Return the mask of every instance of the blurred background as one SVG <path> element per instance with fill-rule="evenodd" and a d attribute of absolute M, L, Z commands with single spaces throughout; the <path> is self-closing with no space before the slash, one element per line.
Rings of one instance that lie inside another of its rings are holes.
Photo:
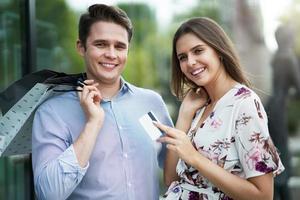
<path fill-rule="evenodd" d="M 271 119 L 276 119 L 278 115 L 283 115 L 286 120 L 286 124 L 282 124 L 284 131 L 279 132 L 280 136 L 271 134 L 276 145 L 276 138 L 283 137 L 287 139 L 287 144 L 278 150 L 283 151 L 288 150 L 287 162 L 292 166 L 286 183 L 291 195 L 290 199 L 296 200 L 300 198 L 300 75 L 300 0 L 159 0 L 112 0 L 108 1 L 84 0 L 0 0 L 0 92 L 17 80 L 29 73 L 44 69 L 49 69 L 69 73 L 76 73 L 84 71 L 82 59 L 76 52 L 75 43 L 77 39 L 77 27 L 79 15 L 86 10 L 88 6 L 94 3 L 104 3 L 118 6 L 127 12 L 134 25 L 134 35 L 130 46 L 128 62 L 123 76 L 131 83 L 158 91 L 166 102 L 170 113 L 175 123 L 179 103 L 170 92 L 170 66 L 171 44 L 173 34 L 180 23 L 190 17 L 199 16 L 206 16 L 214 19 L 223 27 L 233 41 L 240 56 L 244 68 L 253 84 L 255 90 L 261 98 Z M 7 157 L 0 157 L 0 199 L 18 200 L 23 199 L 35 199 L 34 195 L 30 155 L 18 155 Z M 280 33 L 275 37 L 276 32 L 281 26 L 286 27 L 293 33 L 284 44 L 291 43 L 291 46 L 284 45 L 283 50 L 280 50 L 278 40 Z M 281 98 L 282 100 L 278 107 L 281 112 L 277 113 L 271 109 L 270 102 L 274 102 Z M 284 84 L 275 87 L 276 83 L 285 80 Z M 285 91 L 284 95 L 279 95 L 279 90 Z M 283 53 L 288 59 L 280 57 Z M 275 58 L 279 58 L 281 62 L 277 62 Z M 288 62 L 290 58 L 294 62 Z"/>

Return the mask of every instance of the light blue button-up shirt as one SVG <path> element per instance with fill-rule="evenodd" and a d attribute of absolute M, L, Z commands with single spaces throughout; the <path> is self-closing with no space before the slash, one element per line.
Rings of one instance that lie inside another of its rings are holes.
<path fill-rule="evenodd" d="M 165 153 L 165 146 L 163 146 L 149 137 L 139 122 L 140 117 L 150 111 L 154 113 L 161 122 L 172 126 L 172 123 L 162 98 L 155 92 L 149 90 L 136 87 L 122 80 L 122 86 L 118 94 L 111 101 L 102 101 L 101 105 L 105 111 L 105 120 L 99 134 L 92 154 L 88 164 L 84 169 L 79 166 L 72 144 L 76 141 L 82 130 L 85 124 L 85 115 L 79 103 L 78 95 L 74 92 L 68 92 L 50 99 L 40 106 L 35 115 L 33 126 L 32 151 L 32 157 L 34 176 L 35 190 L 38 198 L 55 200 L 64 199 L 75 199 L 81 200 L 85 199 L 110 200 L 157 200 L 159 197 L 159 183 L 158 178 L 159 166 L 163 161 Z"/>

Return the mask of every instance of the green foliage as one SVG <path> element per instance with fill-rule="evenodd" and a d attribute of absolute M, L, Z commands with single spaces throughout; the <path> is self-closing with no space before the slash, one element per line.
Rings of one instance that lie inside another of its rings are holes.
<path fill-rule="evenodd" d="M 38 68 L 49 68 L 60 71 L 69 72 L 79 72 L 83 70 L 81 58 L 78 54 L 76 50 L 76 43 L 78 30 L 77 29 L 77 18 L 75 13 L 69 8 L 64 0 L 47 1 L 37 0 L 36 4 L 37 32 L 37 41 L 38 51 L 47 53 L 48 51 L 51 59 L 47 59 L 47 55 L 37 53 L 40 57 L 41 61 L 38 60 Z"/>
<path fill-rule="evenodd" d="M 129 55 L 127 65 L 123 75 L 129 81 L 139 86 L 153 88 L 157 83 L 157 64 L 155 61 L 155 54 L 153 53 L 155 50 L 151 44 L 156 43 L 157 38 L 153 37 L 156 32 L 156 26 L 155 13 L 146 4 L 136 3 L 132 3 L 130 4 L 118 4 L 118 6 L 125 11 L 131 20 L 134 28 L 133 38 L 130 45 Z"/>
<path fill-rule="evenodd" d="M 204 17 L 208 17 L 213 19 L 218 22 L 221 22 L 221 18 L 219 10 L 220 4 L 215 1 L 207 0 L 199 0 L 197 5 L 187 12 L 183 14 L 176 16 L 176 19 L 182 20 L 182 19 L 184 20 L 188 18 L 195 17 L 200 17 L 200 16 Z"/>
<path fill-rule="evenodd" d="M 213 1 L 209 0 L 199 0 L 196 6 L 195 6 L 191 9 L 186 12 L 183 13 L 175 16 L 174 21 L 177 24 L 176 29 L 182 21 L 184 21 L 190 18 L 197 17 L 207 17 L 212 19 L 222 26 L 222 27 L 228 35 L 232 35 L 232 31 L 230 17 L 227 16 L 231 14 L 227 10 L 223 10 L 230 6 L 227 5 L 230 4 L 230 0 Z"/>
<path fill-rule="evenodd" d="M 146 51 L 140 46 L 135 47 L 137 48 L 132 48 L 130 51 L 130 55 L 127 62 L 127 67 L 123 75 L 129 81 L 137 85 L 144 87 L 152 87 L 154 84 L 156 73 L 153 67 L 153 65 L 151 55 L 148 54 L 150 53 Z"/>
<path fill-rule="evenodd" d="M 117 5 L 119 7 L 126 12 L 128 16 L 131 20 L 134 28 L 134 32 L 133 43 L 139 45 L 143 44 L 146 37 L 147 38 L 150 34 L 155 34 L 156 30 L 156 25 L 155 13 L 154 11 L 150 9 L 150 7 L 143 3 L 129 3 L 131 4 L 125 3 L 121 3 Z"/>

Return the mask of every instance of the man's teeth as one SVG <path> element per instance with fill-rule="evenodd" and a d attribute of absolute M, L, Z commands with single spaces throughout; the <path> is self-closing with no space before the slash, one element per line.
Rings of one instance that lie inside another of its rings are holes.
<path fill-rule="evenodd" d="M 101 64 L 105 67 L 112 68 L 116 66 L 115 64 L 103 63 Z"/>
<path fill-rule="evenodd" d="M 200 68 L 196 70 L 190 73 L 194 76 L 204 71 L 205 68 Z"/>

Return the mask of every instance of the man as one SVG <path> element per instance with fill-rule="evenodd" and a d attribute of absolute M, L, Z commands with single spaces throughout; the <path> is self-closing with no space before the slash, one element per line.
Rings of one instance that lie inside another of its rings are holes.
<path fill-rule="evenodd" d="M 77 43 L 77 48 L 85 63 L 87 78 L 79 92 L 66 92 L 47 101 L 40 106 L 35 115 L 33 127 L 32 152 L 35 188 L 38 199 L 99 199 L 104 200 L 111 199 L 134 200 L 147 199 L 151 200 L 158 199 L 159 194 L 158 173 L 158 163 L 162 162 L 165 150 L 155 141 L 151 140 L 139 122 L 139 118 L 151 110 L 163 123 L 172 124 L 165 105 L 159 95 L 152 91 L 136 87 L 127 82 L 121 77 L 127 58 L 129 44 L 132 34 L 132 25 L 126 14 L 118 8 L 101 4 L 97 4 L 89 7 L 88 12 L 82 15 L 79 22 L 79 39 Z"/>

